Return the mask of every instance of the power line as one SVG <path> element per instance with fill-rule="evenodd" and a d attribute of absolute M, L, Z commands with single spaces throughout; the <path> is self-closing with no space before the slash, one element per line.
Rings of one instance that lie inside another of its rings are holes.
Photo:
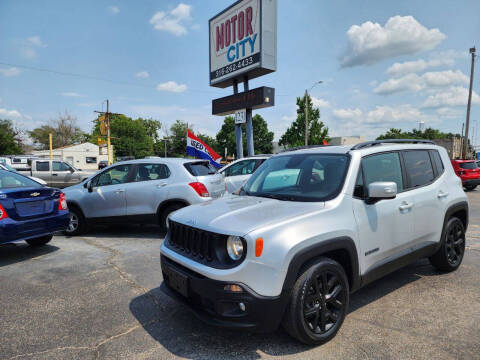
<path fill-rule="evenodd" d="M 140 87 L 157 89 L 157 86 L 153 84 L 144 84 L 136 83 L 125 81 L 120 81 L 89 75 L 66 72 L 49 69 L 23 65 L 9 63 L 0 61 L 0 65 L 10 66 L 30 70 L 42 72 L 55 74 L 57 75 L 68 76 L 87 79 L 91 80 L 109 82 L 109 83 Z M 213 94 L 221 94 L 215 92 L 193 89 L 188 88 L 187 91 L 200 93 Z"/>

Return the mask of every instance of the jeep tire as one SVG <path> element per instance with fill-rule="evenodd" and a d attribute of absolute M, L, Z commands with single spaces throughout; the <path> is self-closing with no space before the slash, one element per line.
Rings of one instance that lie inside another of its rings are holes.
<path fill-rule="evenodd" d="M 49 236 L 45 236 L 33 239 L 26 240 L 26 241 L 30 246 L 39 247 L 37 246 L 42 246 L 48 243 L 53 237 L 53 235 L 47 235 Z"/>
<path fill-rule="evenodd" d="M 283 320 L 283 327 L 293 337 L 306 344 L 313 345 L 321 345 L 334 337 L 341 326 L 348 310 L 349 300 L 349 286 L 347 277 L 343 268 L 338 262 L 326 257 L 320 257 L 314 262 L 307 265 L 294 284 Z"/>
<path fill-rule="evenodd" d="M 456 217 L 451 217 L 446 224 L 442 236 L 440 248 L 438 249 L 436 253 L 429 258 L 430 263 L 439 270 L 448 272 L 456 270 L 460 265 L 464 255 L 466 238 L 464 225 L 460 219 Z"/>

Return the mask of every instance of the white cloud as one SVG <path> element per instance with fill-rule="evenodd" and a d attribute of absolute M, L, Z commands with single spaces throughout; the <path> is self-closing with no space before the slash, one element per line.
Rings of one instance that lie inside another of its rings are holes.
<path fill-rule="evenodd" d="M 27 38 L 27 43 L 30 45 L 37 47 L 44 48 L 48 46 L 43 42 L 39 36 L 32 36 Z"/>
<path fill-rule="evenodd" d="M 177 36 L 187 35 L 187 29 L 185 23 L 191 20 L 191 6 L 186 4 L 180 3 L 177 7 L 172 10 L 168 12 L 160 11 L 154 14 L 150 21 L 150 22 L 156 30 L 160 30 L 169 32 Z"/>
<path fill-rule="evenodd" d="M 466 106 L 468 101 L 468 89 L 463 87 L 454 86 L 444 91 L 433 94 L 428 97 L 423 104 L 423 107 L 428 108 Z M 480 104 L 480 96 L 476 92 L 472 92 L 472 104 Z"/>
<path fill-rule="evenodd" d="M 16 110 L 8 110 L 4 108 L 0 108 L 0 118 L 5 119 L 19 119 L 23 117 L 23 115 Z"/>
<path fill-rule="evenodd" d="M 170 92 L 179 93 L 183 92 L 187 90 L 187 85 L 183 84 L 179 84 L 174 81 L 167 81 L 169 82 L 162 83 L 157 85 L 157 90 L 160 91 L 166 91 Z"/>
<path fill-rule="evenodd" d="M 21 70 L 15 67 L 10 67 L 8 68 L 0 68 L 0 74 L 6 77 L 11 77 L 16 76 L 21 73 Z"/>
<path fill-rule="evenodd" d="M 21 49 L 21 52 L 22 56 L 28 59 L 33 59 L 37 57 L 37 53 L 35 49 L 27 47 L 25 47 Z"/>
<path fill-rule="evenodd" d="M 340 59 L 342 67 L 349 67 L 367 64 L 373 64 L 379 61 L 397 56 L 414 54 L 423 51 L 431 50 L 447 37 L 437 29 L 428 29 L 421 24 L 412 16 L 395 16 L 390 18 L 384 26 L 368 21 L 360 25 L 354 25 L 347 31 L 347 35 L 349 43 L 345 55 Z"/>
<path fill-rule="evenodd" d="M 359 108 L 352 109 L 346 108 L 348 109 L 334 109 L 333 111 L 333 115 L 335 118 L 344 120 L 349 119 L 357 119 L 361 118 L 363 114 L 362 110 L 358 109 Z"/>
<path fill-rule="evenodd" d="M 428 61 L 421 59 L 413 61 L 409 61 L 401 63 L 395 63 L 387 69 L 387 74 L 392 77 L 396 77 L 406 75 L 406 74 L 422 72 L 428 68 L 434 67 L 447 66 L 453 66 L 455 62 L 453 58 L 445 58 L 443 59 L 436 59 Z"/>
<path fill-rule="evenodd" d="M 385 95 L 405 91 L 417 92 L 429 88 L 442 87 L 461 84 L 468 84 L 469 80 L 468 77 L 459 70 L 454 71 L 450 70 L 445 71 L 433 72 L 427 72 L 420 76 L 414 73 L 411 73 L 399 78 L 392 78 L 378 85 L 374 90 L 375 93 Z"/>
<path fill-rule="evenodd" d="M 312 103 L 313 107 L 322 108 L 326 108 L 330 107 L 330 103 L 326 100 L 319 98 L 317 98 L 313 96 L 311 96 Z"/>
<path fill-rule="evenodd" d="M 453 118 L 457 118 L 463 114 L 463 112 L 453 108 L 445 107 L 441 107 L 436 110 L 436 113 L 441 117 L 450 119 Z"/>
<path fill-rule="evenodd" d="M 110 6 L 109 5 L 108 10 L 110 14 L 115 15 L 119 13 L 120 11 L 119 7 L 115 6 Z"/>
<path fill-rule="evenodd" d="M 378 106 L 373 110 L 369 111 L 366 115 L 365 122 L 372 124 L 380 124 L 403 122 L 417 122 L 424 116 L 418 109 L 413 107 L 409 104 L 404 105 L 394 106 Z"/>
<path fill-rule="evenodd" d="M 149 78 L 150 75 L 149 74 L 147 71 L 142 71 L 138 72 L 134 75 L 138 78 Z"/>
<path fill-rule="evenodd" d="M 84 97 L 84 95 L 74 92 L 62 92 L 61 95 L 65 97 Z"/>

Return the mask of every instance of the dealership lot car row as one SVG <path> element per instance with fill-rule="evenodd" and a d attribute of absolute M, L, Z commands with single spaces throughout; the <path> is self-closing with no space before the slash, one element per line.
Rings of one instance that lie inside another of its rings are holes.
<path fill-rule="evenodd" d="M 186 304 L 204 321 L 220 326 L 270 332 L 282 325 L 290 335 L 304 343 L 314 345 L 322 344 L 334 337 L 348 313 L 350 294 L 367 284 L 419 258 L 428 257 L 433 267 L 446 272 L 456 270 L 461 264 L 465 248 L 465 234 L 468 224 L 468 203 L 460 179 L 456 175 L 445 150 L 429 142 L 389 140 L 363 143 L 352 147 L 340 146 L 316 147 L 281 153 L 266 160 L 234 195 L 223 196 L 226 187 L 224 175 L 218 173 L 205 161 L 178 159 L 142 159 L 114 164 L 79 184 L 61 191 L 47 188 L 41 199 L 28 205 L 27 218 L 53 211 L 63 216 L 63 226 L 70 235 L 83 233 L 92 224 L 100 222 L 119 222 L 158 223 L 168 232 L 161 246 L 162 290 Z M 7 194 L 1 185 L 8 203 L 0 201 L 6 214 L 16 214 L 23 208 L 18 198 L 33 190 L 26 186 L 21 196 L 16 193 Z M 70 205 L 70 221 L 65 222 L 66 202 Z"/>

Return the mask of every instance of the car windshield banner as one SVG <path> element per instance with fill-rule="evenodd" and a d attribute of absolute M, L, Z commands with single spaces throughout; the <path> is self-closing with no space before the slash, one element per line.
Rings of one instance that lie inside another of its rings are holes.
<path fill-rule="evenodd" d="M 188 155 L 207 160 L 209 160 L 212 165 L 218 168 L 222 167 L 221 166 L 218 161 L 221 159 L 221 156 L 217 153 L 205 143 L 194 135 L 191 131 L 187 129 L 187 146 L 186 151 Z"/>

